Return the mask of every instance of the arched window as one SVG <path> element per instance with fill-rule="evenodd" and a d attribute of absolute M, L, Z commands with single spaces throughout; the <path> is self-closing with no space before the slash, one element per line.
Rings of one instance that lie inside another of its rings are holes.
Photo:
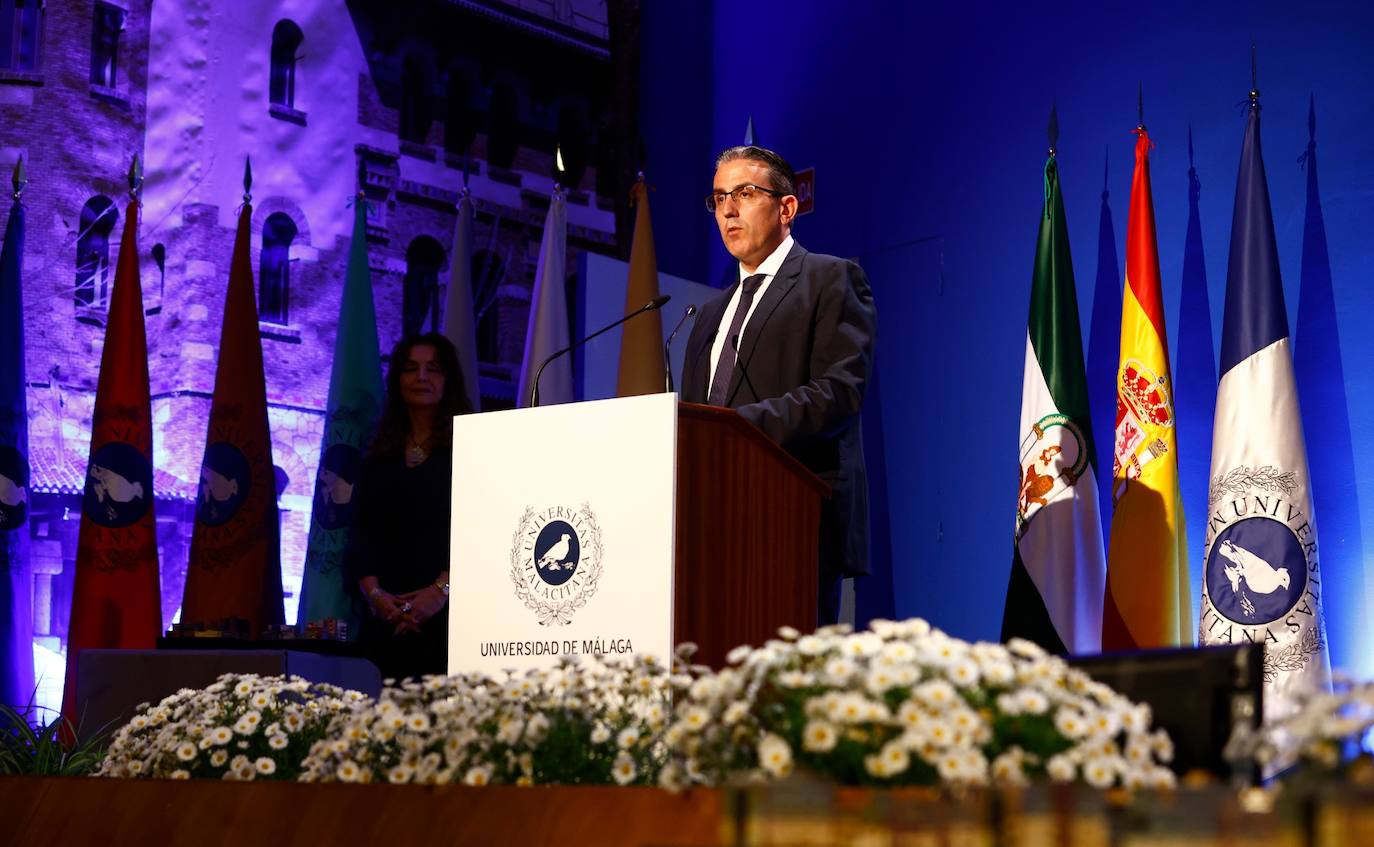
<path fill-rule="evenodd" d="M 418 57 L 410 56 L 403 63 L 401 78 L 400 120 L 399 131 L 401 140 L 423 145 L 427 139 L 432 119 L 428 80 L 424 65 Z"/>
<path fill-rule="evenodd" d="M 153 245 L 151 249 L 150 254 L 154 261 L 159 272 L 158 295 L 160 304 L 165 294 L 166 248 L 165 244 L 159 242 Z"/>
<path fill-rule="evenodd" d="M 275 25 L 272 36 L 270 76 L 270 102 L 294 109 L 295 100 L 297 55 L 303 40 L 303 32 L 292 20 L 282 19 Z"/>
<path fill-rule="evenodd" d="M 125 10 L 97 1 L 94 6 L 90 74 L 90 83 L 108 88 L 115 88 L 118 80 L 119 52 L 119 40 L 124 27 Z"/>
<path fill-rule="evenodd" d="M 460 155 L 468 151 L 476 133 L 474 114 L 471 104 L 471 87 L 467 79 L 455 71 L 450 77 L 447 91 L 444 136 L 444 148 L 448 153 Z"/>
<path fill-rule="evenodd" d="M 515 91 L 509 84 L 498 84 L 493 87 L 489 109 L 488 146 L 488 160 L 498 168 L 508 169 L 512 166 L 519 146 L 519 118 L 518 99 Z"/>
<path fill-rule="evenodd" d="M 428 236 L 419 236 L 412 241 L 406 253 L 407 268 L 403 280 L 403 335 L 407 336 L 426 331 L 425 324 L 428 317 L 430 330 L 438 332 L 440 311 L 438 276 L 446 261 L 445 251 L 436 240 Z"/>
<path fill-rule="evenodd" d="M 117 209 L 108 197 L 97 196 L 90 199 L 82 208 L 79 221 L 75 286 L 75 301 L 78 306 L 98 306 L 107 302 L 109 287 L 109 245 L 110 237 L 118 217 Z"/>
<path fill-rule="evenodd" d="M 471 262 L 472 283 L 474 292 L 474 309 L 476 314 L 478 361 L 494 363 L 500 362 L 499 332 L 499 313 L 495 294 L 505 275 L 504 263 L 494 252 L 485 249 L 474 252 Z"/>
<path fill-rule="evenodd" d="M 43 0 L 0 0 L 0 69 L 14 71 L 31 72 L 39 70 L 39 55 L 41 28 L 44 13 Z"/>
<path fill-rule="evenodd" d="M 288 325 L 289 317 L 290 266 L 290 247 L 298 232 L 295 222 L 286 214 L 278 212 L 268 216 L 263 226 L 259 276 L 260 293 L 259 302 L 260 320 L 280 325 Z"/>

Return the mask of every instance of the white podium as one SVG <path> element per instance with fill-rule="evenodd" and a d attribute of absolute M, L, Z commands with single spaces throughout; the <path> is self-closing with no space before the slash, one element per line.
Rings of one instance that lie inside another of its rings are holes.
<path fill-rule="evenodd" d="M 673 393 L 460 416 L 454 422 L 448 671 L 452 673 L 497 671 L 551 665 L 564 655 L 629 656 L 648 653 L 668 661 L 673 645 L 674 538 L 678 403 Z"/>

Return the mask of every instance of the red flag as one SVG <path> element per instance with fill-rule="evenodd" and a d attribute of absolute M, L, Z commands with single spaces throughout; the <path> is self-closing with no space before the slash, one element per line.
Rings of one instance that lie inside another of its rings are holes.
<path fill-rule="evenodd" d="M 63 712 L 68 719 L 79 725 L 83 706 L 76 701 L 76 677 L 80 652 L 87 648 L 153 649 L 161 627 L 158 558 L 153 501 L 152 429 L 147 351 L 136 239 L 139 205 L 134 199 L 128 205 L 108 317 L 93 419 L 90 457 L 83 499 L 68 639 L 68 656 Z"/>
<path fill-rule="evenodd" d="M 181 618 L 182 623 L 209 622 L 232 617 L 248 621 L 250 637 L 260 636 L 264 627 L 284 623 L 278 532 L 278 515 L 262 352 L 250 256 L 251 205 L 245 204 L 241 210 L 230 270 L 206 449 L 202 464 Z"/>

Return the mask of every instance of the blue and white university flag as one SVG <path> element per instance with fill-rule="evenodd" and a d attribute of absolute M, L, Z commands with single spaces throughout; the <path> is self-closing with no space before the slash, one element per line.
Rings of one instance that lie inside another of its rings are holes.
<path fill-rule="evenodd" d="M 1290 713 L 1295 693 L 1329 687 L 1329 663 L 1321 601 L 1322 592 L 1316 522 L 1270 203 L 1260 144 L 1259 105 L 1252 100 L 1243 144 L 1233 217 L 1211 463 L 1200 639 L 1202 644 L 1263 643 L 1266 719 Z"/>

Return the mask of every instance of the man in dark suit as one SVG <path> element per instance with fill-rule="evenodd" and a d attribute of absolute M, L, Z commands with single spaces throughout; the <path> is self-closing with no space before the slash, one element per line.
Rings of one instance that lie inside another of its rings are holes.
<path fill-rule="evenodd" d="M 872 368 L 876 321 L 870 286 L 862 269 L 848 260 L 808 252 L 790 237 L 797 209 L 794 172 L 778 154 L 752 145 L 727 149 L 719 155 L 708 208 L 713 212 L 727 250 L 740 262 L 737 281 L 700 311 L 688 342 L 682 382 L 683 400 L 732 407 L 806 465 L 831 487 L 832 497 L 822 504 L 819 532 L 819 621 L 826 624 L 838 620 L 842 579 L 868 572 L 868 498 L 859 413 Z"/>

